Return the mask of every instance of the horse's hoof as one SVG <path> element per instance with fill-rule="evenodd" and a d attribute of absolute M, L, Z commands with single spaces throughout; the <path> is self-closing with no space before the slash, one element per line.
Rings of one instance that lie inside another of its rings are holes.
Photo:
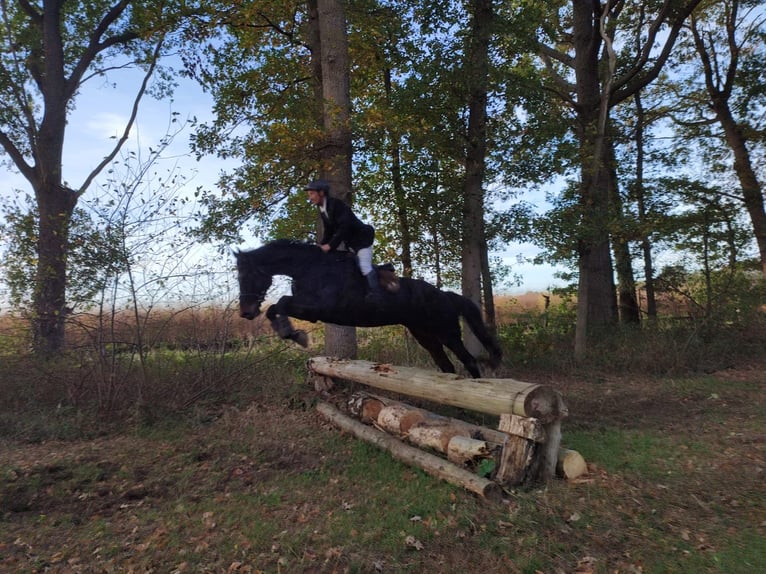
<path fill-rule="evenodd" d="M 308 346 L 308 336 L 306 332 L 302 330 L 297 330 L 291 338 L 297 343 L 304 348 Z"/>

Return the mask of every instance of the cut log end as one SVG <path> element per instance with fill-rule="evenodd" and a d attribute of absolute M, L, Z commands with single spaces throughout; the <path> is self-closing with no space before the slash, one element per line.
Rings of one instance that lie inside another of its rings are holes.
<path fill-rule="evenodd" d="M 550 387 L 544 386 L 538 386 L 526 394 L 524 401 L 524 416 L 538 419 L 545 424 L 566 417 L 568 412 L 559 392 Z"/>
<path fill-rule="evenodd" d="M 559 450 L 556 471 L 557 476 L 570 480 L 577 478 L 587 473 L 587 465 L 585 460 L 578 451 L 562 448 Z"/>

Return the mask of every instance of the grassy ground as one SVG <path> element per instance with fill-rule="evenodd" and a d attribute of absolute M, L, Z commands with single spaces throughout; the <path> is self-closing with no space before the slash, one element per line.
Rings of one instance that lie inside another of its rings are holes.
<path fill-rule="evenodd" d="M 743 363 L 711 374 L 670 378 L 607 373 L 558 373 L 537 368 L 524 371 L 506 366 L 495 375 L 549 384 L 561 391 L 571 411 L 563 429 L 563 445 L 578 450 L 589 463 L 589 474 L 572 482 L 558 480 L 533 488 L 510 492 L 496 505 L 397 462 L 388 455 L 337 431 L 314 411 L 315 394 L 302 380 L 300 366 L 308 355 L 281 354 L 237 373 L 245 385 L 233 400 L 181 408 L 149 423 L 135 420 L 90 437 L 31 443 L 18 433 L 0 440 L 0 572 L 103 573 L 221 573 L 405 572 L 422 573 L 752 573 L 766 571 L 766 367 Z M 188 371 L 179 370 L 177 382 L 193 384 Z"/>

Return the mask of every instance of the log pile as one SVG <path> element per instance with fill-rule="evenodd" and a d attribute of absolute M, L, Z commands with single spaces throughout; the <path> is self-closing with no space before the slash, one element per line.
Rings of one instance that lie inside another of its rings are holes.
<path fill-rule="evenodd" d="M 499 416 L 498 429 L 492 429 L 442 415 L 366 391 L 353 393 L 340 408 L 323 401 L 318 408 L 319 412 L 337 426 L 390 452 L 395 458 L 422 468 L 427 472 L 461 486 L 486 498 L 497 498 L 502 489 L 545 481 L 556 475 L 571 479 L 586 471 L 584 460 L 574 451 L 561 448 L 561 420 L 568 414 L 560 393 L 547 386 L 525 383 L 511 379 L 465 379 L 456 375 L 363 361 L 314 357 L 308 361 L 309 379 L 318 391 L 327 392 L 337 380 L 361 383 L 367 386 L 436 403 Z"/>

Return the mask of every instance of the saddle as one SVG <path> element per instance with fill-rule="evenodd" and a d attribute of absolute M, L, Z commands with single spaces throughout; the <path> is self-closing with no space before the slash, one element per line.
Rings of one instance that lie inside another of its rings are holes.
<path fill-rule="evenodd" d="M 377 273 L 379 282 L 382 288 L 389 292 L 394 293 L 399 291 L 400 287 L 400 282 L 393 264 L 389 262 L 377 265 L 373 265 Z M 357 272 L 359 272 L 356 256 L 353 252 L 349 251 L 338 250 L 332 253 L 336 262 L 352 263 Z"/>
<path fill-rule="evenodd" d="M 394 293 L 398 291 L 400 287 L 400 283 L 394 267 L 392 263 L 388 262 L 380 265 L 374 265 L 378 275 L 378 280 L 381 286 L 386 290 L 392 293 Z"/>

